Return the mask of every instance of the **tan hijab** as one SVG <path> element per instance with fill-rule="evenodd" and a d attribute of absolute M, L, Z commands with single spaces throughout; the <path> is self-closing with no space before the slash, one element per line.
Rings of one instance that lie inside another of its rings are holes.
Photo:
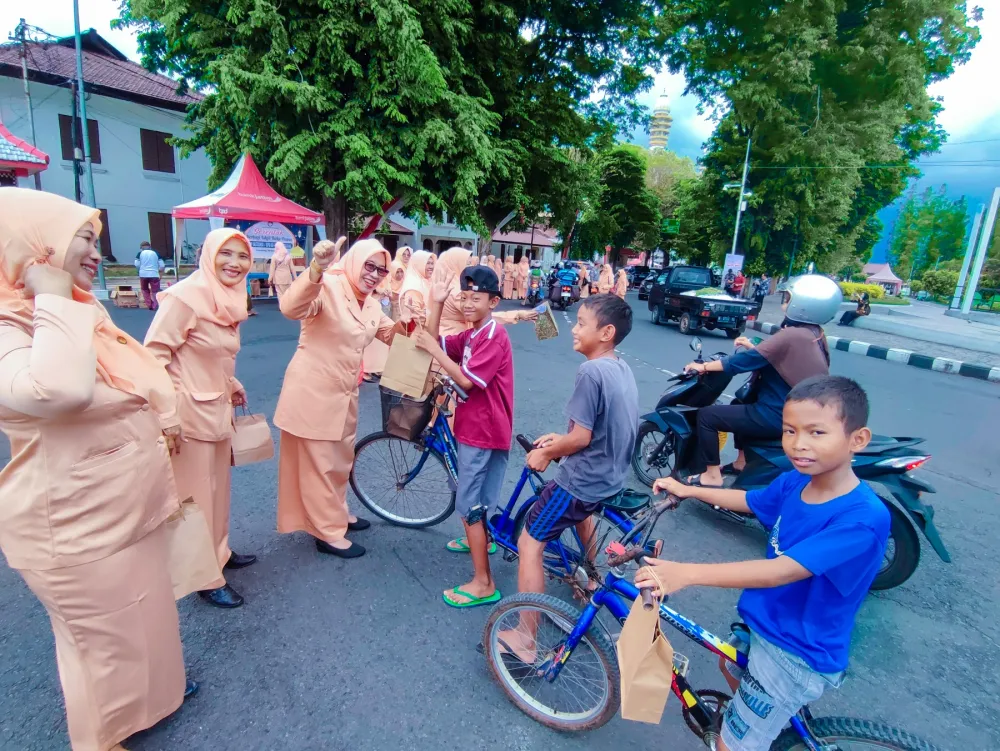
<path fill-rule="evenodd" d="M 90 223 L 98 235 L 103 227 L 97 210 L 47 192 L 15 188 L 4 188 L 0 200 L 0 319 L 15 322 L 29 331 L 33 330 L 34 299 L 24 296 L 22 279 L 25 271 L 33 263 L 48 263 L 56 268 L 62 268 L 71 241 L 83 225 Z M 171 380 L 163 366 L 137 341 L 114 325 L 106 311 L 91 293 L 74 285 L 72 293 L 75 301 L 95 306 L 98 311 L 93 340 L 97 358 L 97 374 L 109 387 L 143 398 L 162 417 L 175 417 L 176 399 Z"/>
<path fill-rule="evenodd" d="M 420 309 L 426 307 L 430 290 L 430 281 L 426 276 L 426 267 L 433 254 L 428 251 L 415 251 L 412 256 L 400 291 L 401 311 L 404 320 L 409 320 L 411 316 L 409 307 Z M 403 304 L 404 298 L 409 305 Z"/>
<path fill-rule="evenodd" d="M 276 242 L 274 246 L 273 258 L 275 265 L 280 264 L 290 257 L 289 252 L 286 247 L 282 242 Z"/>
<path fill-rule="evenodd" d="M 354 243 L 338 262 L 327 269 L 325 282 L 329 283 L 339 276 L 345 276 L 355 290 L 360 292 L 364 264 L 376 256 L 381 255 L 387 269 L 391 263 L 391 256 L 378 240 L 372 239 L 364 239 Z"/>
<path fill-rule="evenodd" d="M 397 254 L 397 259 L 406 270 L 413 254 L 413 250 L 408 246 L 399 247 Z"/>
<path fill-rule="evenodd" d="M 523 256 L 519 264 L 518 263 L 519 271 L 519 277 L 522 281 L 526 280 L 530 272 L 530 263 L 526 256 Z"/>
<path fill-rule="evenodd" d="M 461 295 L 461 275 L 475 257 L 470 250 L 459 247 L 454 247 L 442 253 L 438 260 L 433 276 L 434 282 L 447 281 L 451 276 L 452 280 L 451 294 L 444 304 L 440 325 L 440 333 L 445 336 L 461 332 L 471 327 L 471 323 L 466 322 L 460 307 Z"/>
<path fill-rule="evenodd" d="M 467 261 L 467 266 L 474 266 L 479 264 L 479 259 L 474 255 L 470 251 L 470 255 Z"/>
<path fill-rule="evenodd" d="M 599 287 L 609 291 L 614 283 L 613 274 L 613 270 L 610 264 L 604 264 L 600 274 L 598 283 Z"/>
<path fill-rule="evenodd" d="M 224 244 L 234 238 L 243 243 L 250 254 L 252 267 L 253 252 L 251 244 L 244 234 L 234 229 L 225 228 L 211 231 L 206 237 L 201 255 L 199 268 L 187 278 L 159 293 L 157 298 L 161 301 L 170 296 L 175 296 L 192 309 L 199 318 L 223 326 L 234 326 L 247 319 L 246 285 L 226 286 L 218 277 L 215 265 L 218 254 Z"/>
<path fill-rule="evenodd" d="M 393 260 L 389 268 L 389 274 L 379 286 L 377 290 L 383 294 L 392 294 L 398 296 L 402 287 L 405 275 L 405 267 L 399 260 Z"/>

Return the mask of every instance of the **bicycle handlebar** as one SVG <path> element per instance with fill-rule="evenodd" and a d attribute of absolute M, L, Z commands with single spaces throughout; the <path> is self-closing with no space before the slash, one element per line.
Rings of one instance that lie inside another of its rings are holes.
<path fill-rule="evenodd" d="M 533 444 L 527 437 L 522 434 L 517 434 L 516 439 L 517 441 L 524 450 L 529 453 L 535 449 Z"/>
<path fill-rule="evenodd" d="M 463 401 L 468 400 L 468 395 L 452 378 L 442 375 L 439 376 L 439 380 L 446 389 L 452 391 L 455 396 Z"/>

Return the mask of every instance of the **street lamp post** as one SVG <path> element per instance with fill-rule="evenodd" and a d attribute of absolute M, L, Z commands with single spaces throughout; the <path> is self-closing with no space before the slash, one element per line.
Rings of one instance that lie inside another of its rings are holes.
<path fill-rule="evenodd" d="M 738 238 L 741 216 L 745 206 L 745 198 L 753 194 L 746 191 L 746 183 L 748 174 L 750 150 L 751 150 L 751 138 L 748 137 L 746 153 L 740 185 L 740 192 L 735 223 L 731 254 L 736 254 L 737 250 Z M 728 184 L 723 189 L 736 186 L 733 184 Z"/>

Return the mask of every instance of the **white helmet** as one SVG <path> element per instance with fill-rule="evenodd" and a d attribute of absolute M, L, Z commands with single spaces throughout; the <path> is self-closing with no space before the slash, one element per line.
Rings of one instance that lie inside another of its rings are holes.
<path fill-rule="evenodd" d="M 808 274 L 790 279 L 787 285 L 783 285 L 783 290 L 790 297 L 785 314 L 787 319 L 800 323 L 822 325 L 832 320 L 839 311 L 843 296 L 839 285 L 828 277 L 817 274 Z"/>

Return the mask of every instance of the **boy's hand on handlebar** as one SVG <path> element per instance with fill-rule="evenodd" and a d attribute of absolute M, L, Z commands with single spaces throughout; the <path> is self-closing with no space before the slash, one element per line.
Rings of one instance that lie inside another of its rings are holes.
<path fill-rule="evenodd" d="M 527 454 L 526 463 L 529 468 L 537 472 L 544 472 L 548 467 L 551 461 L 545 449 L 537 449 Z"/>
<path fill-rule="evenodd" d="M 534 446 L 537 448 L 544 448 L 550 445 L 555 440 L 561 436 L 555 433 L 548 433 L 550 434 L 545 434 L 534 441 Z"/>
<path fill-rule="evenodd" d="M 746 349 L 755 349 L 754 343 L 748 338 L 744 336 L 739 336 L 734 342 L 734 347 L 742 347 Z"/>
<path fill-rule="evenodd" d="M 635 585 L 639 588 L 652 588 L 655 596 L 659 597 L 672 594 L 692 584 L 687 575 L 688 568 L 687 564 L 648 557 L 644 557 L 644 561 L 646 565 L 638 570 L 634 579 Z"/>
<path fill-rule="evenodd" d="M 663 493 L 676 496 L 679 498 L 687 498 L 692 497 L 694 490 L 691 486 L 685 484 L 671 477 L 654 480 L 653 489 L 654 494 Z"/>

